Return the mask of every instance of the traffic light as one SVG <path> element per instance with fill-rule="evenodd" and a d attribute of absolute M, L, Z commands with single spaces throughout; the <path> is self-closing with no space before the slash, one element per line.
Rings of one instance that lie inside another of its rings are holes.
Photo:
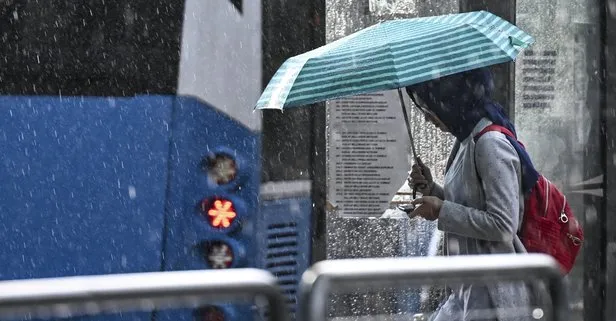
<path fill-rule="evenodd" d="M 222 269 L 246 267 L 249 263 L 246 254 L 252 236 L 243 227 L 248 225 L 249 215 L 247 202 L 241 197 L 253 197 L 251 193 L 242 192 L 242 184 L 246 183 L 249 176 L 249 170 L 246 162 L 234 151 L 224 147 L 219 147 L 212 150 L 202 158 L 200 163 L 201 173 L 207 176 L 207 188 L 203 190 L 202 198 L 197 205 L 197 223 L 205 228 L 201 230 L 203 234 L 197 244 L 198 250 L 202 263 L 209 269 Z M 238 315 L 249 314 L 248 308 L 229 304 L 216 304 L 202 307 L 194 311 L 194 319 L 198 321 L 216 321 L 239 320 Z"/>
<path fill-rule="evenodd" d="M 222 305 L 209 305 L 202 307 L 198 309 L 193 312 L 193 319 L 201 321 L 218 321 L 237 320 L 239 316 L 235 309 L 231 305 L 226 304 Z"/>
<path fill-rule="evenodd" d="M 214 188 L 220 188 L 226 190 L 233 190 L 238 188 L 241 184 L 246 182 L 250 174 L 247 169 L 248 163 L 238 155 L 238 153 L 226 147 L 219 147 L 208 153 L 201 161 L 201 170 L 207 174 L 209 180 L 209 184 Z"/>
<path fill-rule="evenodd" d="M 215 237 L 202 242 L 199 247 L 204 261 L 209 268 L 214 269 L 223 269 L 230 268 L 245 267 L 246 259 L 245 247 L 235 239 L 227 237 L 223 237 L 219 238 Z"/>
<path fill-rule="evenodd" d="M 205 195 L 198 205 L 198 214 L 210 233 L 205 235 L 199 246 L 203 261 L 209 269 L 221 269 L 243 267 L 246 262 L 245 246 L 241 241 L 246 240 L 242 236 L 242 226 L 248 215 L 247 203 L 238 195 L 244 176 L 244 163 L 238 155 L 229 149 L 220 147 L 207 154 L 201 161 L 201 169 L 207 175 L 211 195 Z"/>
<path fill-rule="evenodd" d="M 227 152 L 221 151 L 218 153 L 210 153 L 203 159 L 201 164 L 202 170 L 206 171 L 211 182 L 219 185 L 223 185 L 231 183 L 237 178 L 237 163 L 233 157 Z"/>
<path fill-rule="evenodd" d="M 199 205 L 199 211 L 203 219 L 214 233 L 222 232 L 227 234 L 239 230 L 242 220 L 246 218 L 246 203 L 238 197 L 224 193 L 218 193 L 202 199 Z"/>

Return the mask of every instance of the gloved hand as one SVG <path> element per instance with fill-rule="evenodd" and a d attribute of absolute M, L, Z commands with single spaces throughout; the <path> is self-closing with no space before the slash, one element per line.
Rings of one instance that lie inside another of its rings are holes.
<path fill-rule="evenodd" d="M 420 216 L 427 220 L 433 221 L 439 218 L 441 208 L 443 204 L 442 200 L 436 197 L 430 196 L 424 196 L 426 197 L 419 198 L 412 201 L 412 205 L 418 205 L 410 216 Z"/>
<path fill-rule="evenodd" d="M 430 196 L 432 192 L 435 183 L 434 183 L 432 175 L 430 169 L 417 157 L 417 163 L 412 166 L 412 169 L 407 178 L 408 183 L 411 188 L 417 185 L 417 189 L 423 196 Z"/>

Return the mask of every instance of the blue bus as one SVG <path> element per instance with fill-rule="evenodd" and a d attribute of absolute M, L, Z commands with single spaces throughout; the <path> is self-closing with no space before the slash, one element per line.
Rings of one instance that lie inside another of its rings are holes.
<path fill-rule="evenodd" d="M 297 280 L 310 261 L 310 186 L 305 182 L 274 183 L 261 187 L 261 118 L 251 110 L 262 89 L 261 1 L 146 1 L 129 3 L 53 1 L 35 4 L 28 1 L 13 1 L 2 4 L 2 33 L 6 40 L 1 50 L 7 67 L 0 71 L 0 238 L 0 276 L 1 280 L 117 273 L 251 267 L 266 268 L 279 277 L 291 309 L 295 309 Z M 91 319 L 148 320 L 247 320 L 264 316 L 254 306 L 221 304 L 194 309 L 95 317 Z"/>

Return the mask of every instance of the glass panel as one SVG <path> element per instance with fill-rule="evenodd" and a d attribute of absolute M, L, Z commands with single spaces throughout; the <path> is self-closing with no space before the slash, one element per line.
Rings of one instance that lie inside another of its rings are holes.
<path fill-rule="evenodd" d="M 598 82 L 600 46 L 599 29 L 599 1 L 573 0 L 517 0 L 517 24 L 536 38 L 536 43 L 519 58 L 516 64 L 515 118 L 520 140 L 525 143 L 538 170 L 565 192 L 571 206 L 580 222 L 585 223 L 586 246 L 579 256 L 575 268 L 570 275 L 570 305 L 576 316 L 571 320 L 581 320 L 585 309 L 593 309 L 592 305 L 584 307 L 585 292 L 593 290 L 584 286 L 584 274 L 599 268 L 599 261 L 592 266 L 585 265 L 584 255 L 590 255 L 588 246 L 597 230 L 597 213 L 602 210 L 600 199 L 603 195 L 601 162 L 599 89 Z M 585 302 L 593 302 L 587 297 Z"/>
<path fill-rule="evenodd" d="M 412 162 L 409 140 L 397 92 L 393 91 L 380 96 L 371 97 L 373 105 L 375 100 L 385 101 L 387 109 L 379 112 L 395 119 L 387 121 L 389 125 L 380 124 L 379 131 L 396 142 L 389 145 L 381 142 L 379 147 L 386 146 L 387 158 L 379 158 L 379 166 L 393 167 L 390 189 L 385 190 L 385 203 L 371 213 L 355 211 L 361 218 L 340 217 L 343 213 L 340 209 L 354 202 L 350 201 L 336 202 L 335 188 L 346 188 L 354 198 L 361 192 L 359 187 L 344 186 L 344 182 L 363 175 L 362 170 L 336 155 L 336 148 L 344 148 L 347 153 L 362 152 L 361 147 L 351 140 L 357 138 L 341 135 L 346 131 L 368 131 L 367 126 L 357 126 L 351 118 L 332 108 L 360 109 L 357 103 L 362 97 L 327 103 L 327 126 L 328 200 L 331 206 L 327 224 L 327 258 L 344 258 L 436 255 L 441 247 L 440 235 L 437 231 L 435 222 L 418 219 L 411 221 L 407 219 L 370 219 L 381 215 L 384 209 L 410 200 L 410 189 L 406 184 L 406 176 Z M 457 0 L 326 0 L 326 39 L 328 43 L 381 21 L 392 19 L 453 13 L 458 12 L 459 4 Z M 434 310 L 443 297 L 441 288 L 427 287 L 420 292 L 416 288 L 403 293 L 399 291 L 376 291 L 366 294 L 360 292 L 335 297 L 332 303 L 331 316 L 348 317 L 355 319 L 359 315 L 378 315 L 404 313 L 403 318 L 411 319 L 414 312 Z M 418 153 L 426 165 L 430 167 L 436 181 L 442 184 L 444 169 L 453 142 L 452 138 L 424 120 L 424 116 L 414 107 L 405 92 L 405 98 Z M 384 198 L 371 191 L 372 195 L 361 195 L 360 200 L 375 203 Z M 378 174 L 389 177 L 389 170 L 380 170 Z"/>

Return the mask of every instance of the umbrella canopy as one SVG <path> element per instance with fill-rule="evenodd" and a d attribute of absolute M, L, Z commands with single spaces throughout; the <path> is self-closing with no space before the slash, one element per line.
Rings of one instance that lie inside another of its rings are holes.
<path fill-rule="evenodd" d="M 280 109 L 320 102 L 331 99 L 398 88 L 460 72 L 514 60 L 521 50 L 534 42 L 531 36 L 507 21 L 486 11 L 473 12 L 431 17 L 393 20 L 379 23 L 316 49 L 288 59 L 275 74 L 257 102 L 256 109 Z"/>

